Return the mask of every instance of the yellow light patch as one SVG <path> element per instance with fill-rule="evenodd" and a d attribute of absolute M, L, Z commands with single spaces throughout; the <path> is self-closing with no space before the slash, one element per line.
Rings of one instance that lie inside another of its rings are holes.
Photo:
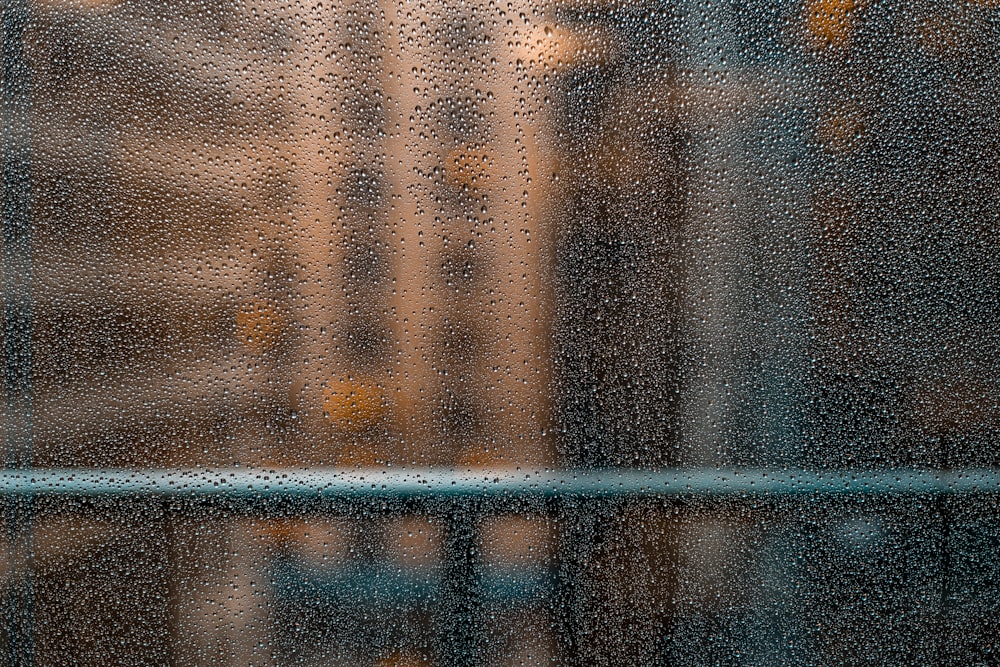
<path fill-rule="evenodd" d="M 385 412 L 385 408 L 382 392 L 373 385 L 356 381 L 333 381 L 324 388 L 323 410 L 328 419 L 340 430 L 351 432 L 363 431 L 373 425 Z"/>
<path fill-rule="evenodd" d="M 856 0 L 808 0 L 806 21 L 808 34 L 816 46 L 842 47 L 849 43 L 855 28 L 855 14 L 861 4 Z"/>
<path fill-rule="evenodd" d="M 281 332 L 285 328 L 283 319 L 273 306 L 265 301 L 258 300 L 243 307 L 236 315 L 236 323 L 239 337 L 248 350 L 256 354 L 274 349 L 277 345 Z"/>

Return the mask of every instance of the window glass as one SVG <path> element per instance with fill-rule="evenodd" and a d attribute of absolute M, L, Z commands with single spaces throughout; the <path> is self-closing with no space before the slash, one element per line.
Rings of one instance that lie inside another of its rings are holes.
<path fill-rule="evenodd" d="M 5 664 L 350 665 L 996 665 L 998 657 L 1000 430 L 1000 264 L 995 246 L 1000 225 L 1000 4 L 994 0 L 676 0 L 5 0 L 0 8 L 3 433 L 0 635 Z"/>

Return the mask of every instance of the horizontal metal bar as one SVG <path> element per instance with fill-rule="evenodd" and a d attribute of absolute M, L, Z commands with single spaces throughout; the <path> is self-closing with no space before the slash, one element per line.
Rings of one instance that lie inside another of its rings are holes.
<path fill-rule="evenodd" d="M 306 501 L 495 499 L 500 500 L 539 500 L 559 498 L 770 497 L 855 496 L 1000 493 L 1000 468 L 941 471 L 913 469 L 815 471 L 792 469 L 755 469 L 739 470 L 699 469 L 639 470 L 628 469 L 580 470 L 524 470 L 518 469 L 464 470 L 448 468 L 372 469 L 303 468 L 269 469 L 242 468 L 133 470 L 63 469 L 8 470 L 0 472 L 0 496 L 29 495 L 40 498 L 116 498 L 221 499 L 251 503 L 276 500 Z"/>

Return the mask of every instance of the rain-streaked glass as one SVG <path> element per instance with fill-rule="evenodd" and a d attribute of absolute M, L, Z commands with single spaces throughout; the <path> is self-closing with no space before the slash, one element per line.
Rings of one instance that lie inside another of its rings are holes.
<path fill-rule="evenodd" d="M 0 0 L 0 152 L 3 462 L 0 478 L 0 665 L 445 665 L 934 665 L 961 667 L 1000 665 L 1000 517 L 1000 253 L 1000 3 L 995 0 L 537 0 Z"/>

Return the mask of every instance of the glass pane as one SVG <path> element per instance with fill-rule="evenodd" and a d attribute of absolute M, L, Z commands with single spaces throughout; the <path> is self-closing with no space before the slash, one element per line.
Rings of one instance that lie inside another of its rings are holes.
<path fill-rule="evenodd" d="M 992 0 L 545 1 L 7 0 L 0 5 L 3 337 L 2 606 L 4 664 L 393 665 L 994 665 L 1000 576 L 998 318 L 1000 4 Z"/>

